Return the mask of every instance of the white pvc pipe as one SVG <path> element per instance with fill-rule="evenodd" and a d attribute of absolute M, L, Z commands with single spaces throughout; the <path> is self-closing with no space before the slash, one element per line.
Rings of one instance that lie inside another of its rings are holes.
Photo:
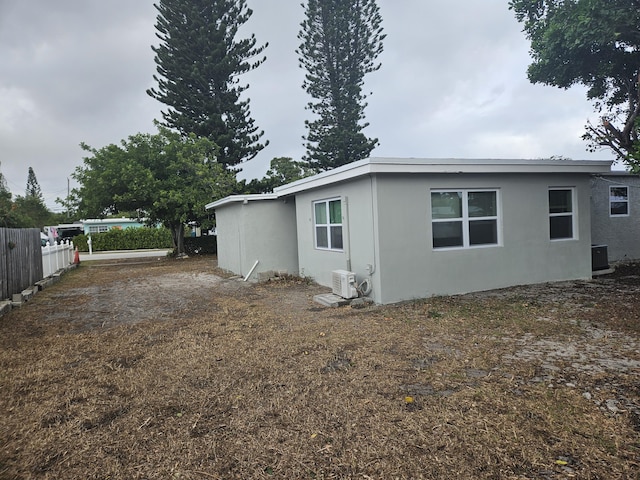
<path fill-rule="evenodd" d="M 249 278 L 257 266 L 259 262 L 257 259 L 253 266 L 248 273 L 244 278 L 245 283 Z"/>

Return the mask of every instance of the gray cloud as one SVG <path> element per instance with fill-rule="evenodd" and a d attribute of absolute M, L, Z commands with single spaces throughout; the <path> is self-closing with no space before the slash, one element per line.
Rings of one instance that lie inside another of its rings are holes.
<path fill-rule="evenodd" d="M 504 0 L 455 0 L 439 2 L 379 0 L 387 37 L 380 70 L 367 77 L 365 88 L 373 93 L 368 100 L 366 134 L 380 138 L 380 145 L 373 154 L 383 156 L 458 157 L 540 157 L 559 155 L 575 158 L 612 158 L 608 151 L 588 155 L 580 137 L 585 121 L 594 115 L 581 87 L 565 91 L 528 83 L 525 70 L 529 62 L 527 41 Z M 31 0 L 27 2 L 0 0 L 0 129 L 0 167 L 14 193 L 23 195 L 29 166 L 33 167 L 50 207 L 56 198 L 66 195 L 67 179 L 82 161 L 81 140 L 98 148 L 136 133 L 154 131 L 153 119 L 159 119 L 162 106 L 145 94 L 155 72 L 151 44 L 156 44 L 154 0 L 82 0 Z M 241 80 L 250 83 L 251 113 L 271 143 L 256 159 L 245 165 L 244 177 L 261 176 L 274 156 L 302 157 L 307 97 L 301 87 L 304 72 L 297 66 L 297 35 L 304 11 L 297 1 L 247 0 L 255 14 L 241 32 L 245 35 L 255 33 L 259 43 L 269 42 L 266 62 Z"/>

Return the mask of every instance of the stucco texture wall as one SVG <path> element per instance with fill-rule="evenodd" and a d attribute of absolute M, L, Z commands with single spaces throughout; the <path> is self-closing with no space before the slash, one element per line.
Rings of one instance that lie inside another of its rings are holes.
<path fill-rule="evenodd" d="M 296 202 L 298 233 L 298 252 L 300 275 L 312 278 L 321 285 L 331 286 L 331 271 L 341 269 L 355 272 L 360 281 L 369 276 L 369 271 L 375 270 L 377 261 L 375 254 L 375 246 L 376 238 L 372 189 L 372 180 L 368 176 L 353 181 L 334 185 L 313 191 L 296 194 Z M 315 249 L 313 202 L 327 199 L 340 198 L 342 202 L 343 241 L 344 245 L 343 252 Z"/>
<path fill-rule="evenodd" d="M 607 175 L 593 176 L 592 181 L 591 210 L 592 214 L 592 243 L 599 245 L 607 245 L 608 257 L 609 262 L 619 262 L 640 259 L 640 176 L 636 175 Z M 611 216 L 609 196 L 611 186 L 628 186 L 629 216 Z"/>
<path fill-rule="evenodd" d="M 251 201 L 247 203 L 235 202 L 216 208 L 216 224 L 218 235 L 218 266 L 222 268 L 245 277 L 251 272 L 250 280 L 257 280 L 260 273 L 272 271 L 298 274 L 297 239 L 295 220 L 295 199 Z M 258 261 L 256 268 L 250 272 L 256 261 Z"/>
<path fill-rule="evenodd" d="M 371 296 L 378 303 L 389 303 L 438 295 L 462 293 L 530 283 L 591 277 L 589 198 L 589 175 L 490 174 L 378 174 L 297 194 L 298 246 L 300 272 L 324 285 L 331 286 L 331 270 L 346 269 L 355 272 L 359 281 L 370 277 L 373 288 Z M 432 189 L 495 189 L 499 192 L 500 230 L 498 246 L 459 249 L 434 250 L 432 246 L 431 210 L 430 201 Z M 345 217 L 343 222 L 346 249 L 342 252 L 326 252 L 314 248 L 313 214 L 312 205 L 314 201 L 339 197 L 345 199 Z M 551 241 L 549 235 L 548 191 L 549 187 L 571 187 L 575 189 L 576 239 Z"/>
<path fill-rule="evenodd" d="M 516 174 L 467 175 L 444 174 L 425 176 L 381 176 L 377 183 L 381 288 L 381 303 L 446 294 L 464 293 L 522 284 L 591 277 L 589 205 L 589 176 Z M 494 189 L 498 191 L 499 225 L 499 245 L 470 248 L 433 249 L 430 194 L 432 189 Z M 576 239 L 551 241 L 549 235 L 548 191 L 549 187 L 574 187 L 576 195 Z"/>

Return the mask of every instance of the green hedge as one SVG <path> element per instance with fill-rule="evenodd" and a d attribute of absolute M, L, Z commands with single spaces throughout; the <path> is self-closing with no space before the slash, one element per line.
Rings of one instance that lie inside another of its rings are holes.
<path fill-rule="evenodd" d="M 93 251 L 129 250 L 144 249 L 173 248 L 170 230 L 163 228 L 139 227 L 141 228 L 114 229 L 104 233 L 91 234 Z M 188 255 L 217 254 L 217 236 L 192 237 L 184 237 L 185 250 Z M 88 252 L 87 236 L 83 234 L 73 237 L 74 246 L 78 247 L 78 251 Z"/>
<path fill-rule="evenodd" d="M 91 234 L 92 244 L 92 251 L 126 250 L 168 248 L 172 248 L 172 240 L 170 231 L 164 228 L 138 227 L 140 228 L 113 229 L 103 233 Z M 83 234 L 73 237 L 74 246 L 77 246 L 79 251 L 88 252 L 87 236 Z"/>

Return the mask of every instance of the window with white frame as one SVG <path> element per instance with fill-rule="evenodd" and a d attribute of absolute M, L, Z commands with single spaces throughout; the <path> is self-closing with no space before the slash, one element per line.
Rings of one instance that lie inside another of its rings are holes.
<path fill-rule="evenodd" d="M 340 198 L 325 200 L 314 202 L 315 247 L 319 249 L 341 251 L 343 250 L 342 222 L 342 203 Z"/>
<path fill-rule="evenodd" d="M 499 219 L 498 190 L 433 190 L 431 195 L 432 237 L 434 249 L 449 248 L 466 248 L 495 245 L 499 245 Z"/>
<path fill-rule="evenodd" d="M 549 215 L 550 237 L 551 240 L 571 239 L 575 238 L 575 229 L 574 188 L 551 188 L 549 191 Z"/>
<path fill-rule="evenodd" d="M 609 186 L 610 212 L 610 216 L 629 216 L 629 188 L 626 186 Z"/>
<path fill-rule="evenodd" d="M 105 225 L 98 225 L 94 226 L 89 226 L 89 231 L 90 235 L 92 232 L 93 234 L 98 233 L 103 233 L 108 231 L 109 229 L 109 227 Z"/>

